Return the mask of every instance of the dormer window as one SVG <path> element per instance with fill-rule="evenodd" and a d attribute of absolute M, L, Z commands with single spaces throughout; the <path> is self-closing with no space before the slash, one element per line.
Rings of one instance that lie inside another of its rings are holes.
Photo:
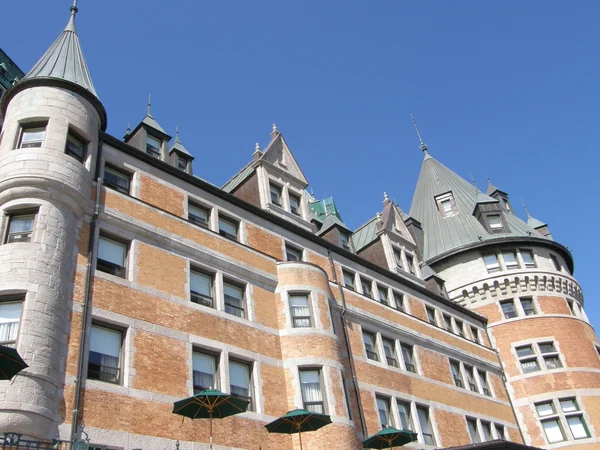
<path fill-rule="evenodd" d="M 396 248 L 393 248 L 393 253 L 395 262 L 397 267 L 401 269 L 403 269 L 402 259 L 401 254 L 401 250 Z"/>
<path fill-rule="evenodd" d="M 439 212 L 442 217 L 450 217 L 456 215 L 458 212 L 454 199 L 452 192 L 447 192 L 449 193 L 442 194 L 436 197 L 435 200 L 437 204 Z"/>
<path fill-rule="evenodd" d="M 295 195 L 291 194 L 289 196 L 290 211 L 294 214 L 300 216 L 300 198 Z"/>
<path fill-rule="evenodd" d="M 408 270 L 411 274 L 416 276 L 416 271 L 414 265 L 414 259 L 412 255 L 409 255 L 408 252 L 406 255 L 407 265 Z"/>
<path fill-rule="evenodd" d="M 273 184 L 270 184 L 270 197 L 271 203 L 277 205 L 277 206 L 281 206 L 282 189 L 278 186 Z"/>
<path fill-rule="evenodd" d="M 501 202 L 505 210 L 509 212 L 513 212 L 511 210 L 510 204 L 507 198 L 502 196 L 501 198 L 500 196 Z"/>
<path fill-rule="evenodd" d="M 160 150 L 161 144 L 160 140 L 157 139 L 152 136 L 148 135 L 147 134 L 146 141 L 146 153 L 155 158 L 160 158 Z"/>
<path fill-rule="evenodd" d="M 180 170 L 185 171 L 187 170 L 188 161 L 184 158 L 182 157 L 178 157 L 177 161 L 178 167 Z"/>
<path fill-rule="evenodd" d="M 494 233 L 504 232 L 504 226 L 500 215 L 498 214 L 496 215 L 491 215 L 487 216 L 488 226 L 489 224 L 489 229 Z"/>
<path fill-rule="evenodd" d="M 342 247 L 343 248 L 348 251 L 351 251 L 349 243 L 349 238 L 347 234 L 340 232 L 340 244 Z"/>

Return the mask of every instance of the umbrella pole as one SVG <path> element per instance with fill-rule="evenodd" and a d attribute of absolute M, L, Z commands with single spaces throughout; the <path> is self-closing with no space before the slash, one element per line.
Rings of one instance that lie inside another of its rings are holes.
<path fill-rule="evenodd" d="M 302 444 L 301 433 L 299 430 L 299 434 L 298 432 L 299 436 L 300 448 L 300 450 L 302 450 Z"/>
<path fill-rule="evenodd" d="M 209 441 L 210 445 L 210 450 L 214 449 L 213 448 L 213 444 L 212 429 L 212 407 L 209 411 L 209 415 L 210 431 Z"/>

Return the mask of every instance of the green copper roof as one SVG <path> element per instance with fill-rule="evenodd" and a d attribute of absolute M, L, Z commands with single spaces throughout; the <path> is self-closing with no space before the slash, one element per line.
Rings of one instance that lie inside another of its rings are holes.
<path fill-rule="evenodd" d="M 22 70 L 18 67 L 4 51 L 0 47 L 0 85 L 7 90 L 12 86 L 14 82 L 18 81 L 24 77 L 25 75 Z"/>
<path fill-rule="evenodd" d="M 426 154 L 416 187 L 409 215 L 421 222 L 424 234 L 424 241 L 423 258 L 426 262 L 444 253 L 467 245 L 505 236 L 533 236 L 542 237 L 539 233 L 516 216 L 512 214 L 504 214 L 504 218 L 509 228 L 508 232 L 490 234 L 473 214 L 477 201 L 488 202 L 496 200 L 480 192 L 476 192 L 474 186 L 443 165 L 430 155 Z M 436 201 L 437 195 L 452 192 L 458 213 L 449 217 L 441 217 Z"/>
<path fill-rule="evenodd" d="M 377 217 L 374 217 L 360 227 L 355 231 L 351 237 L 351 240 L 355 250 L 358 252 L 372 242 L 376 238 L 377 234 Z"/>
<path fill-rule="evenodd" d="M 328 214 L 332 214 L 336 216 L 339 221 L 343 223 L 343 220 L 335 204 L 333 197 L 329 197 L 322 200 L 309 203 L 309 206 L 311 214 L 311 219 L 315 220 L 323 224 Z"/>
<path fill-rule="evenodd" d="M 222 189 L 227 192 L 232 192 L 240 185 L 254 172 L 255 168 L 253 164 L 254 161 L 250 161 L 249 163 L 244 166 L 241 170 L 222 186 Z"/>
<path fill-rule="evenodd" d="M 71 7 L 71 15 L 68 24 L 52 45 L 34 66 L 31 70 L 25 77 L 25 79 L 43 78 L 53 78 L 60 79 L 71 82 L 80 86 L 87 90 L 97 97 L 97 95 L 83 54 L 75 27 L 75 15 L 77 11 L 77 7 Z"/>

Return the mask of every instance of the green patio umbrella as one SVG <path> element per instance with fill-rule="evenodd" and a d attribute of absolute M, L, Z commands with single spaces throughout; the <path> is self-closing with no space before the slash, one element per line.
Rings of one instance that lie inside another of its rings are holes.
<path fill-rule="evenodd" d="M 0 380 L 10 380 L 15 375 L 22 370 L 28 367 L 28 366 L 21 357 L 18 353 L 16 349 L 9 347 L 0 345 Z"/>
<path fill-rule="evenodd" d="M 281 433 L 288 434 L 299 433 L 300 447 L 302 449 L 302 445 L 301 432 L 315 431 L 331 423 L 331 419 L 329 415 L 316 413 L 302 409 L 296 409 L 288 412 L 288 413 L 265 426 L 269 433 Z"/>
<path fill-rule="evenodd" d="M 209 389 L 201 392 L 191 397 L 178 401 L 174 403 L 173 413 L 194 419 L 201 418 L 208 418 L 210 422 L 210 449 L 213 449 L 212 424 L 213 418 L 222 418 L 238 414 L 246 411 L 250 401 L 217 390 Z"/>
<path fill-rule="evenodd" d="M 377 433 L 371 436 L 362 442 L 363 448 L 378 449 L 385 449 L 403 445 L 415 441 L 417 438 L 417 433 L 406 430 L 400 430 L 390 427 L 386 427 Z"/>

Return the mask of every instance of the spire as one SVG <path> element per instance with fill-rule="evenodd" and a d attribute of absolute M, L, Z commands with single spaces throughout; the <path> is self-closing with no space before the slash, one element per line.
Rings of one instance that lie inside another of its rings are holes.
<path fill-rule="evenodd" d="M 148 97 L 147 112 L 147 116 L 150 117 L 152 117 L 151 110 L 151 95 L 149 92 Z"/>
<path fill-rule="evenodd" d="M 170 141 L 170 137 L 151 114 L 151 94 L 148 94 L 147 113 L 145 117 L 142 121 L 142 123 L 155 130 L 158 131 L 166 136 L 169 136 Z"/>
<path fill-rule="evenodd" d="M 426 158 L 430 157 L 428 153 L 428 149 L 421 136 L 415 120 L 412 114 L 411 113 L 411 118 L 420 143 L 420 147 L 423 152 L 424 152 L 425 158 Z"/>
<path fill-rule="evenodd" d="M 172 146 L 169 152 L 170 153 L 174 152 L 172 151 L 177 151 L 182 154 L 186 155 L 188 158 L 193 159 L 193 157 L 190 152 L 186 149 L 180 140 L 179 135 L 179 130 L 177 125 L 176 127 L 176 134 L 175 141 Z"/>
<path fill-rule="evenodd" d="M 490 177 L 489 177 L 486 172 L 486 177 L 488 184 L 486 192 L 489 195 L 497 191 L 500 191 L 491 181 Z"/>
<path fill-rule="evenodd" d="M 77 4 L 77 0 L 74 0 L 73 4 L 70 8 L 70 15 L 68 23 L 63 31 L 51 46 L 34 66 L 24 79 L 51 78 L 60 79 L 76 84 L 90 92 L 96 97 L 97 96 L 79 41 L 75 26 L 75 17 L 78 11 Z"/>

